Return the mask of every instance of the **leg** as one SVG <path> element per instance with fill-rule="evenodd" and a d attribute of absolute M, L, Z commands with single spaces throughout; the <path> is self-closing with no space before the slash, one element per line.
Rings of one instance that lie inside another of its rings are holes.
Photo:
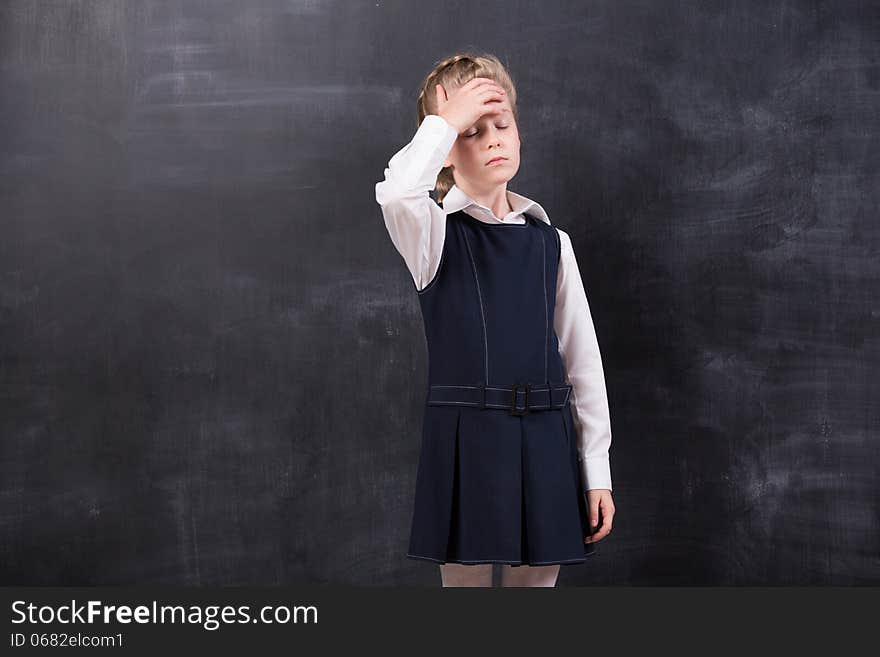
<path fill-rule="evenodd" d="M 443 587 L 492 587 L 492 563 L 467 565 L 454 563 L 440 564 L 441 578 Z"/>
<path fill-rule="evenodd" d="M 514 567 L 507 565 L 502 566 L 501 583 L 501 587 L 555 587 L 560 565 L 558 564 L 552 564 L 541 566 L 531 566 L 525 565 Z"/>

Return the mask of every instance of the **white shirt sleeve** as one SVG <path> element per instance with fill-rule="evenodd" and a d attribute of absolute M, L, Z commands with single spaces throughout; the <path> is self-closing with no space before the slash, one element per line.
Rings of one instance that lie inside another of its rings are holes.
<path fill-rule="evenodd" d="M 559 343 L 559 349 L 566 371 L 568 382 L 572 387 L 570 402 L 577 438 L 577 451 L 584 490 L 612 488 L 609 454 L 611 439 L 610 416 L 601 356 L 588 302 L 571 242 L 567 233 L 557 228 L 560 238 L 561 249 L 554 323 Z"/>
<path fill-rule="evenodd" d="M 458 136 L 457 130 L 439 115 L 426 115 L 410 143 L 393 155 L 384 171 L 384 179 L 375 185 L 377 203 L 381 206 L 386 227 L 394 245 L 406 263 L 418 290 L 423 289 L 438 270 L 446 229 L 446 212 L 429 195 L 448 155 Z"/>

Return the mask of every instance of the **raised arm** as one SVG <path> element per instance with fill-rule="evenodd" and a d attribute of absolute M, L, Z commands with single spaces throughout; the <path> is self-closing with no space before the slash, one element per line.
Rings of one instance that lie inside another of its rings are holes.
<path fill-rule="evenodd" d="M 428 195 L 435 186 L 437 178 L 459 132 L 440 115 L 425 116 L 411 141 L 392 156 L 384 173 L 384 180 L 376 184 L 376 199 L 381 207 L 386 227 L 394 245 L 406 263 L 417 289 L 421 290 L 431 280 L 439 265 L 446 228 L 445 211 Z"/>
<path fill-rule="evenodd" d="M 557 296 L 555 314 L 555 329 L 559 342 L 559 349 L 572 389 L 570 400 L 577 437 L 577 449 L 584 490 L 612 488 L 609 454 L 612 435 L 602 360 L 589 306 L 570 238 L 567 233 L 557 228 L 560 236 L 561 253 L 557 284 Z"/>

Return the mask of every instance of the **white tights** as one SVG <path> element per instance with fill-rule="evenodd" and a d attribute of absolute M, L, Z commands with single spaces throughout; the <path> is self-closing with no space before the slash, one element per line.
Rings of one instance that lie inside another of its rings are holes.
<path fill-rule="evenodd" d="M 525 565 L 514 567 L 505 564 L 501 566 L 501 587 L 555 587 L 560 565 L 554 564 L 542 566 L 531 566 Z M 491 587 L 493 579 L 493 564 L 478 564 L 468 565 L 449 562 L 439 565 L 443 587 Z"/>

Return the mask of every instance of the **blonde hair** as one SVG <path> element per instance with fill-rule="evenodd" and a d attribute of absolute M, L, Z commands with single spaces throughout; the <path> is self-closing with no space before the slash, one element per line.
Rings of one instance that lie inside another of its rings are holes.
<path fill-rule="evenodd" d="M 514 120 L 518 125 L 518 118 L 516 102 L 516 90 L 510 74 L 499 58 L 491 54 L 474 55 L 470 53 L 460 53 L 438 61 L 422 83 L 418 97 L 418 127 L 428 114 L 437 114 L 438 110 L 435 89 L 437 84 L 441 84 L 448 94 L 476 77 L 485 77 L 495 80 L 505 91 L 512 110 Z M 441 202 L 454 183 L 454 179 L 451 167 L 444 167 L 438 176 L 435 186 L 437 202 Z"/>

